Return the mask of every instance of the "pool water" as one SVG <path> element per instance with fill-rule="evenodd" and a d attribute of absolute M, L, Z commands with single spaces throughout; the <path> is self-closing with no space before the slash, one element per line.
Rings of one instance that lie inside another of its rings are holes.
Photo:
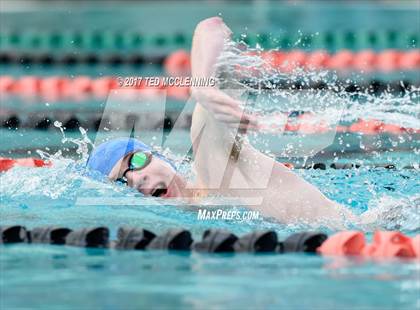
<path fill-rule="evenodd" d="M 53 246 L 29 246 L 13 245 L 1 253 L 2 273 L 2 309 L 27 307 L 43 309 L 81 308 L 122 309 L 155 308 L 157 300 L 161 309 L 181 309 L 185 308 L 206 309 L 325 309 L 345 309 L 356 307 L 367 309 L 414 309 L 419 306 L 418 291 L 419 264 L 412 262 L 390 261 L 378 262 L 362 261 L 355 259 L 327 259 L 316 256 L 295 254 L 287 255 L 207 255 L 182 253 L 105 251 Z"/>
<path fill-rule="evenodd" d="M 307 254 L 204 254 L 175 251 L 120 251 L 109 249 L 90 249 L 62 246 L 13 244 L 0 247 L 0 309 L 154 309 L 157 304 L 163 309 L 367 309 L 420 309 L 420 264 L 418 260 L 389 259 L 383 260 L 365 259 L 358 257 L 325 257 Z M 0 226 L 23 225 L 28 229 L 49 225 L 72 228 L 103 226 L 110 228 L 111 239 L 115 239 L 118 227 L 125 226 L 144 228 L 159 234 L 170 228 L 184 228 L 191 232 L 194 240 L 199 240 L 206 229 L 226 229 L 239 236 L 255 230 L 275 229 L 281 241 L 292 233 L 308 230 L 318 230 L 330 234 L 336 232 L 327 225 L 315 226 L 309 222 L 297 225 L 283 224 L 267 218 L 251 221 L 197 220 L 197 210 L 211 204 L 213 197 L 205 198 L 198 206 L 184 205 L 178 201 L 147 198 L 128 188 L 86 177 L 84 168 L 89 141 L 95 141 L 96 132 L 90 127 L 85 135 L 77 130 L 62 133 L 59 125 L 37 131 L 27 124 L 18 129 L 1 128 L 0 157 L 45 156 L 53 161 L 52 168 L 32 168 L 16 167 L 0 175 Z M 340 9 L 330 3 L 253 6 L 241 1 L 227 4 L 222 9 L 207 2 L 178 5 L 175 1 L 161 5 L 149 3 L 140 9 L 136 3 L 119 7 L 88 5 L 81 10 L 71 7 L 53 7 L 40 11 L 18 11 L 2 15 L 2 21 L 7 31 L 15 31 L 17 20 L 23 34 L 51 32 L 51 24 L 68 46 L 53 49 L 53 54 L 71 51 L 99 52 L 94 48 L 76 46 L 66 34 L 69 29 L 89 33 L 98 30 L 138 31 L 153 40 L 179 33 L 188 38 L 181 45 L 141 46 L 140 54 L 165 55 L 177 48 L 190 48 L 192 31 L 199 20 L 223 11 L 238 39 L 251 38 L 253 31 L 269 38 L 273 48 L 280 44 L 270 38 L 290 36 L 291 44 L 281 48 L 315 50 L 326 46 L 304 46 L 301 33 L 320 34 L 348 33 L 363 41 L 362 34 L 368 35 L 370 30 L 389 30 L 391 18 L 401 34 L 412 33 L 418 17 L 410 5 L 392 8 L 372 4 L 347 6 Z M 279 161 L 295 163 L 296 167 L 316 163 L 356 163 L 362 166 L 358 169 L 295 169 L 298 174 L 321 189 L 324 194 L 358 214 L 369 214 L 373 220 L 362 227 L 349 223 L 348 229 L 362 230 L 370 240 L 375 230 L 398 230 L 411 237 L 420 233 L 419 134 L 383 135 L 365 135 L 354 133 L 338 133 L 330 142 L 319 141 L 320 135 L 306 137 L 303 144 L 323 144 L 323 151 L 308 158 L 291 158 L 284 154 L 276 154 Z M 303 76 L 304 80 L 331 82 L 355 79 L 354 83 L 381 80 L 394 82 L 407 79 L 414 85 L 411 92 L 394 97 L 386 94 L 382 97 L 365 93 L 342 94 L 329 106 L 314 98 L 284 102 L 269 97 L 269 108 L 284 112 L 328 109 L 319 113 L 350 125 L 360 119 L 380 119 L 384 122 L 418 130 L 420 126 L 419 119 L 418 72 L 390 72 L 334 76 L 328 81 L 325 74 Z M 161 76 L 165 74 L 162 66 L 150 63 L 141 67 L 99 65 L 1 65 L 2 73 L 16 78 L 27 75 L 75 77 L 85 75 L 90 77 L 113 76 Z M 33 115 L 62 118 L 74 115 L 88 119 L 102 112 L 107 100 L 88 100 L 81 102 L 47 102 L 39 97 L 29 101 L 11 97 L 2 102 L 2 117 L 18 116 L 24 121 Z M 174 154 L 189 141 L 189 131 L 181 130 L 174 133 L 169 147 Z M 277 136 L 268 137 L 268 149 L 284 149 Z M 244 63 L 243 58 L 233 60 L 228 52 L 224 65 L 233 67 Z M 184 161 L 180 170 L 191 178 L 191 163 Z M 140 138 L 151 141 L 156 133 L 143 130 Z M 244 210 L 241 206 L 227 201 L 221 208 Z M 183 104 L 169 100 L 167 107 L 180 111 Z M 379 36 L 372 49 L 379 51 L 385 48 Z M 261 74 L 264 81 L 273 81 L 272 70 Z M 109 48 L 108 52 L 126 53 L 126 49 Z M 387 164 L 396 165 L 394 170 L 374 166 Z M 166 23 L 156 23 L 156 11 Z M 328 51 L 337 51 L 345 46 L 330 46 Z M 294 136 L 286 134 L 281 137 L 286 143 Z M 414 41 L 403 48 L 416 48 L 418 43 Z M 296 83 L 302 76 L 286 77 Z M 84 21 L 75 29 L 74 20 Z M 128 136 L 131 132 L 118 132 L 122 136 Z M 107 133 L 100 132 L 101 138 L 107 138 Z"/>
<path fill-rule="evenodd" d="M 420 264 L 414 260 L 390 260 L 378 261 L 355 258 L 328 258 L 303 254 L 231 255 L 128 251 L 84 249 L 60 246 L 26 245 L 3 246 L 0 253 L 1 279 L 0 286 L 2 308 L 93 308 L 110 309 L 152 308 L 158 300 L 161 308 L 239 309 L 345 309 L 352 306 L 367 309 L 412 309 L 420 307 Z M 205 199 L 199 206 L 186 206 L 178 201 L 163 201 L 145 197 L 125 187 L 88 178 L 84 173 L 84 165 L 87 155 L 88 139 L 94 142 L 96 133 L 89 129 L 86 135 L 77 131 L 66 131 L 64 137 L 58 125 L 44 131 L 27 128 L 0 130 L 4 142 L 0 147 L 1 156 L 25 157 L 44 155 L 53 161 L 53 168 L 32 168 L 16 167 L 0 175 L 1 189 L 0 225 L 23 225 L 30 229 L 40 226 L 54 225 L 72 228 L 105 226 L 111 229 L 111 239 L 115 238 L 118 227 L 129 226 L 145 228 L 159 234 L 170 228 L 184 228 L 190 230 L 195 241 L 209 228 L 223 228 L 240 235 L 256 230 L 274 229 L 281 240 L 294 232 L 317 230 L 333 233 L 326 222 L 324 226 L 314 226 L 309 223 L 294 225 L 280 224 L 268 218 L 246 222 L 214 220 L 197 221 L 197 209 L 206 207 L 212 198 Z M 420 232 L 420 193 L 418 149 L 419 145 L 418 135 L 365 135 L 346 133 L 337 134 L 329 146 L 314 156 L 306 159 L 306 164 L 342 162 L 357 163 L 362 166 L 358 169 L 296 169 L 297 173 L 318 187 L 330 198 L 346 206 L 357 214 L 368 213 L 374 221 L 360 228 L 349 223 L 348 228 L 362 230 L 371 238 L 374 229 L 399 230 L 411 237 Z M 414 100 L 406 111 L 396 108 L 403 98 L 395 99 L 395 107 L 383 104 L 387 99 L 378 98 L 367 103 L 354 101 L 353 110 L 346 110 L 349 117 L 374 114 L 418 129 L 417 106 Z M 174 154 L 189 140 L 188 130 L 179 130 L 173 135 L 170 147 Z M 141 131 L 141 139 L 151 140 L 157 133 L 150 131 Z M 293 161 L 297 166 L 305 164 L 302 160 L 278 156 L 279 161 Z M 184 162 L 180 170 L 190 177 L 190 162 Z M 376 164 L 395 164 L 395 169 L 375 168 Z M 15 105 L 23 113 L 33 105 Z M 242 208 L 227 202 L 222 208 Z M 40 112 L 50 113 L 53 108 L 44 106 Z M 305 143 L 319 141 L 308 135 Z M 293 136 L 283 135 L 281 140 L 286 140 Z M 106 138 L 107 134 L 101 131 L 101 137 Z M 270 147 L 282 148 L 274 143 Z"/>
<path fill-rule="evenodd" d="M 155 251 L 151 252 L 104 250 L 41 245 L 10 245 L 2 248 L 0 256 L 2 273 L 1 282 L 2 307 L 6 309 L 24 307 L 48 309 L 67 308 L 115 308 L 124 309 L 153 307 L 158 299 L 162 308 L 178 309 L 188 307 L 203 309 L 237 308 L 246 309 L 264 308 L 271 309 L 343 309 L 353 306 L 369 309 L 413 309 L 420 306 L 419 291 L 420 266 L 417 261 L 391 260 L 375 261 L 356 258 L 326 258 L 308 254 L 262 255 L 239 254 L 229 255 Z M 206 228 L 223 228 L 239 235 L 255 230 L 274 229 L 282 240 L 292 232 L 317 229 L 330 233 L 329 227 L 311 227 L 307 225 L 283 225 L 267 219 L 247 222 L 212 220 L 199 222 L 194 207 L 183 207 L 175 203 L 153 200 L 113 184 L 103 184 L 99 186 L 83 186 L 88 181 L 99 185 L 98 181 L 89 181 L 81 172 L 81 161 L 59 158 L 55 162 L 55 168 L 15 168 L 1 175 L 1 225 L 19 224 L 31 228 L 44 225 L 54 225 L 72 228 L 106 226 L 111 229 L 111 238 L 115 238 L 117 228 L 121 226 L 143 227 L 159 234 L 172 227 L 189 229 L 195 239 L 199 239 Z M 299 174 L 322 189 L 326 195 L 358 213 L 369 211 L 376 213 L 377 219 L 371 229 L 364 228 L 369 238 L 373 229 L 398 229 L 411 237 L 420 231 L 420 187 L 417 170 L 411 169 L 360 168 L 351 170 L 297 170 Z M 131 197 L 137 201 L 136 205 L 77 205 L 77 198 L 92 197 Z"/>

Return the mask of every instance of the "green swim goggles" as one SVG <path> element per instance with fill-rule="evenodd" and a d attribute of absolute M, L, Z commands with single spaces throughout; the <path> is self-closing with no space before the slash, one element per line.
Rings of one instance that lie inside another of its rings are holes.
<path fill-rule="evenodd" d="M 128 161 L 128 167 L 124 172 L 121 178 L 117 179 L 117 182 L 120 182 L 127 185 L 128 181 L 125 175 L 130 171 L 138 171 L 143 169 L 151 162 L 152 158 L 152 154 L 151 152 L 143 151 L 136 151 L 131 154 Z"/>

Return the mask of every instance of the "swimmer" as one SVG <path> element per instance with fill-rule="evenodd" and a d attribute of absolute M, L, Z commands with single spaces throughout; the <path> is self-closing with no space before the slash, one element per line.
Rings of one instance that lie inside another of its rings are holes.
<path fill-rule="evenodd" d="M 124 138 L 108 141 L 98 146 L 92 153 L 88 161 L 88 167 L 108 176 L 110 180 L 123 182 L 147 196 L 152 196 L 164 198 L 187 197 L 192 200 L 215 193 L 224 197 L 240 198 L 248 201 L 246 207 L 257 210 L 264 216 L 274 218 L 283 223 L 317 223 L 339 228 L 344 226 L 344 222 L 354 220 L 355 216 L 346 208 L 330 200 L 315 187 L 296 174 L 292 170 L 257 150 L 243 139 L 234 138 L 238 132 L 243 133 L 247 130 L 258 130 L 258 121 L 254 116 L 241 110 L 239 102 L 218 88 L 212 87 L 199 87 L 191 89 L 192 97 L 197 101 L 192 118 L 191 133 L 196 179 L 195 184 L 189 184 L 169 160 L 160 154 L 152 151 L 150 147 L 135 139 Z M 195 29 L 191 53 L 192 71 L 192 78 L 214 77 L 217 58 L 222 52 L 225 41 L 229 39 L 232 33 L 220 17 L 213 17 L 200 22 Z M 255 204 L 249 201 L 256 197 Z"/>

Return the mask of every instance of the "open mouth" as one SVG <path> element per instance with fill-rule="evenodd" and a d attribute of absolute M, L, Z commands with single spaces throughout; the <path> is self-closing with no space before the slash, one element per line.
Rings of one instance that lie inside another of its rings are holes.
<path fill-rule="evenodd" d="M 167 194 L 167 188 L 156 188 L 156 189 L 152 191 L 152 196 L 155 197 L 161 197 Z"/>

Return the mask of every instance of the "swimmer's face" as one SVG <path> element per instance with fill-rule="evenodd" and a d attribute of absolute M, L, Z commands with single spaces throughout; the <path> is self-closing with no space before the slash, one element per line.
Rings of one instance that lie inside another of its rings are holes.
<path fill-rule="evenodd" d="M 127 181 L 127 185 L 137 190 L 147 196 L 152 196 L 166 198 L 177 197 L 181 197 L 183 188 L 185 188 L 185 181 L 183 177 L 175 171 L 171 165 L 163 160 L 153 155 L 149 164 L 140 170 L 136 171 L 127 171 L 125 177 Z M 129 166 L 130 155 L 127 155 L 114 166 L 109 176 L 111 180 L 116 180 L 123 177 L 122 176 Z"/>

